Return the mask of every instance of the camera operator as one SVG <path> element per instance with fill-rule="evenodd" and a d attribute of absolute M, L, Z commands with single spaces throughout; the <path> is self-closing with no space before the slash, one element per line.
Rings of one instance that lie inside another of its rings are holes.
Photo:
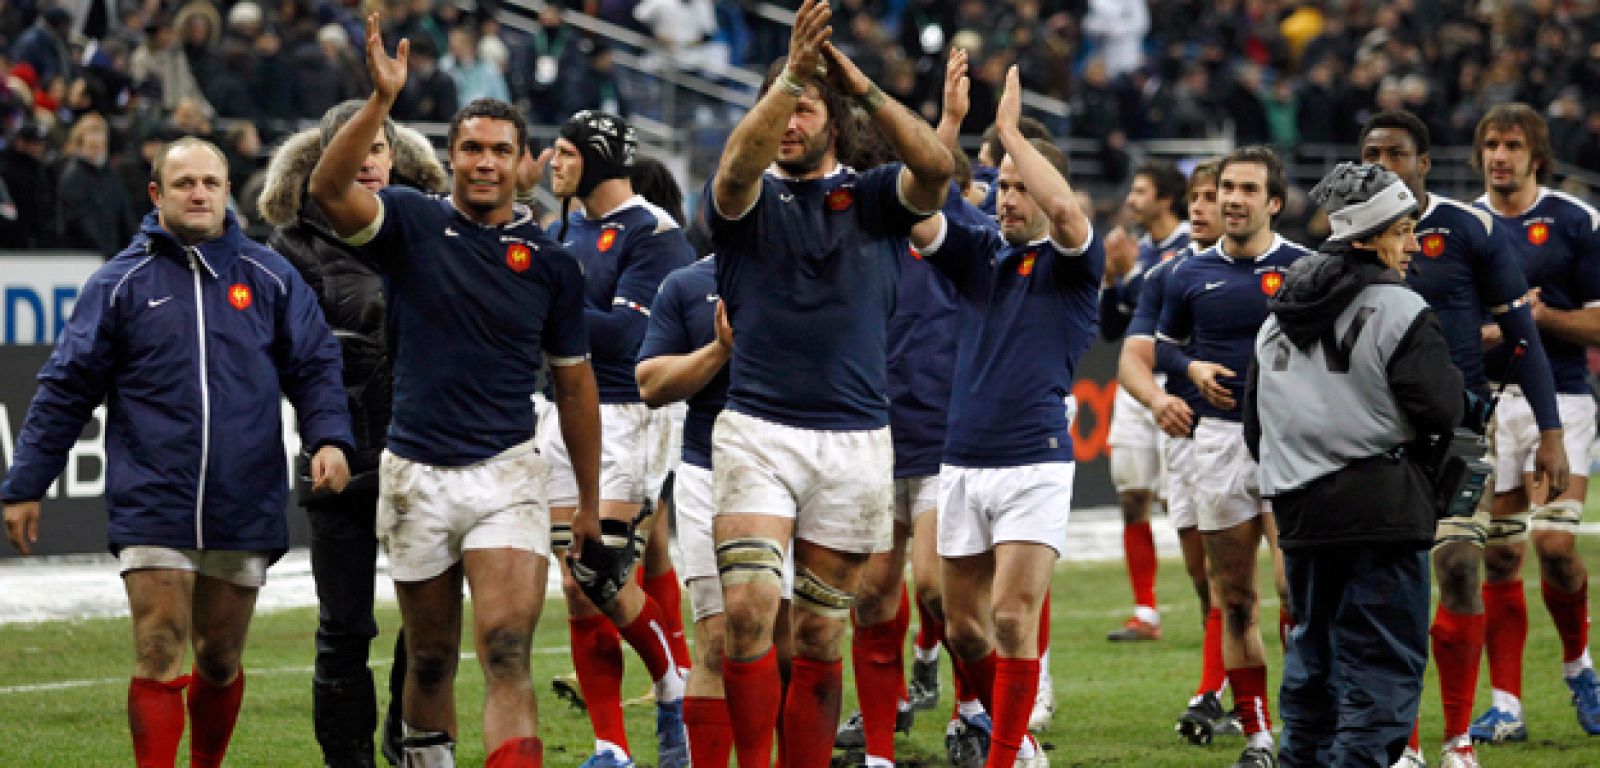
<path fill-rule="evenodd" d="M 1403 283 L 1402 274 L 1419 247 L 1414 232 L 1418 211 L 1415 197 L 1396 175 L 1376 165 L 1341 163 L 1312 191 L 1312 199 L 1327 208 L 1333 233 L 1317 254 L 1296 262 L 1270 304 L 1271 316 L 1258 334 L 1244 407 L 1245 437 L 1260 466 L 1260 488 L 1277 513 L 1293 612 L 1301 620 L 1291 633 L 1281 693 L 1283 729 L 1279 758 L 1283 766 L 1389 766 L 1404 750 L 1418 706 L 1426 660 L 1429 598 L 1428 549 L 1433 541 L 1436 505 L 1432 477 L 1411 449 L 1433 436 L 1449 436 L 1463 415 L 1463 379 L 1451 363 L 1441 328 L 1426 303 Z"/>

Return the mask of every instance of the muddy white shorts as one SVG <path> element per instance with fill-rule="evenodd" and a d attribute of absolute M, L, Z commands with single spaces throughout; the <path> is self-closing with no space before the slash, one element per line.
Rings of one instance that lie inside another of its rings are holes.
<path fill-rule="evenodd" d="M 389 556 L 391 576 L 398 582 L 424 581 L 437 576 L 459 561 L 465 549 L 519 548 L 547 558 L 550 553 L 550 519 L 544 500 L 545 466 L 531 439 L 485 461 L 461 467 L 441 467 L 404 459 L 386 450 L 380 460 L 380 490 L 375 531 Z"/>
<path fill-rule="evenodd" d="M 599 484 L 600 500 L 640 504 L 654 498 L 660 484 L 651 486 L 648 475 L 650 460 L 658 433 L 652 431 L 653 413 L 644 403 L 621 403 L 617 404 L 600 404 L 601 442 Z M 577 507 L 578 489 L 561 429 L 558 413 L 553 405 L 539 419 L 540 451 L 549 467 L 548 507 Z"/>
<path fill-rule="evenodd" d="M 1174 529 L 1180 530 L 1198 527 L 1197 507 L 1195 503 L 1194 452 L 1194 439 L 1187 437 L 1169 438 L 1164 443 L 1166 471 L 1166 500 L 1169 519 Z"/>
<path fill-rule="evenodd" d="M 981 554 L 1004 542 L 1029 542 L 1050 546 L 1060 557 L 1065 547 L 1076 464 L 1069 462 L 1046 462 L 1013 467 L 977 468 L 946 465 L 941 466 L 937 550 L 940 557 L 961 557 Z"/>
<path fill-rule="evenodd" d="M 1251 456 L 1243 436 L 1242 423 L 1213 418 L 1202 418 L 1196 428 L 1193 444 L 1192 474 L 1198 526 L 1202 532 L 1226 530 L 1259 516 L 1262 510 L 1258 487 L 1258 465 Z"/>
<path fill-rule="evenodd" d="M 939 489 L 939 476 L 936 474 L 916 477 L 898 478 L 894 480 L 894 521 L 908 526 L 913 525 L 923 515 L 937 510 Z"/>
<path fill-rule="evenodd" d="M 716 514 L 753 514 L 793 518 L 795 538 L 842 552 L 869 553 L 889 550 L 892 543 L 893 453 L 889 428 L 858 431 L 813 430 L 786 426 L 726 409 L 716 419 L 713 436 L 714 497 Z"/>
<path fill-rule="evenodd" d="M 192 572 L 227 582 L 240 587 L 259 588 L 264 584 L 270 557 L 268 553 L 252 551 L 201 549 L 182 549 L 144 545 L 134 545 L 121 548 L 117 554 L 122 575 L 135 570 L 178 570 Z"/>
<path fill-rule="evenodd" d="M 1495 412 L 1496 431 L 1495 450 L 1495 492 L 1504 493 L 1523 487 L 1523 475 L 1534 471 L 1536 451 L 1539 445 L 1540 431 L 1527 398 L 1514 385 L 1507 388 Z M 1557 405 L 1563 429 L 1563 441 L 1571 474 L 1575 476 L 1587 476 L 1589 471 L 1589 451 L 1596 434 L 1596 403 L 1590 395 L 1557 393 Z"/>

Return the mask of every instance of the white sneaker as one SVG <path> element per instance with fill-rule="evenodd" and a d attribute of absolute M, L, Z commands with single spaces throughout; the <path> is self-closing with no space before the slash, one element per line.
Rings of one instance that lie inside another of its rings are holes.
<path fill-rule="evenodd" d="M 1391 768 L 1427 768 L 1427 764 L 1423 755 L 1417 749 L 1407 746 L 1402 755 Z"/>
<path fill-rule="evenodd" d="M 1028 724 L 1029 731 L 1036 732 L 1041 730 L 1048 726 L 1052 720 L 1055 710 L 1055 701 L 1052 676 L 1045 672 L 1041 672 L 1037 689 L 1035 700 Z"/>
<path fill-rule="evenodd" d="M 1442 750 L 1440 768 L 1481 768 L 1471 738 L 1467 736 L 1462 736 L 1444 744 Z"/>

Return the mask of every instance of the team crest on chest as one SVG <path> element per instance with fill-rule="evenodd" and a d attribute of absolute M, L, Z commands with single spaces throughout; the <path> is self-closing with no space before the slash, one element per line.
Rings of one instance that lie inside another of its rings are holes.
<path fill-rule="evenodd" d="M 602 253 L 609 251 L 611 247 L 615 244 L 617 237 L 617 229 L 607 228 L 599 235 L 596 246 L 598 251 Z"/>
<path fill-rule="evenodd" d="M 1536 246 L 1541 246 L 1548 241 L 1550 232 L 1548 223 L 1543 222 L 1537 222 L 1528 227 L 1527 232 L 1527 238 L 1530 243 Z"/>
<path fill-rule="evenodd" d="M 519 273 L 526 271 L 531 266 L 532 250 L 524 243 L 513 243 L 507 247 L 506 256 L 506 264 L 513 271 Z"/>
<path fill-rule="evenodd" d="M 252 293 L 249 287 L 242 283 L 236 283 L 229 288 L 227 293 L 229 304 L 238 310 L 246 310 L 252 303 Z"/>
<path fill-rule="evenodd" d="M 1017 270 L 1017 275 L 1025 277 L 1030 276 L 1034 269 L 1036 255 L 1032 253 L 1028 253 L 1022 259 Z"/>
<path fill-rule="evenodd" d="M 1423 237 L 1421 243 L 1421 249 L 1424 255 L 1430 258 L 1437 258 L 1443 254 L 1445 249 L 1445 240 L 1443 234 L 1433 233 Z"/>
<path fill-rule="evenodd" d="M 1262 274 L 1260 278 L 1260 286 L 1261 290 L 1265 295 L 1270 297 L 1275 295 L 1281 288 L 1285 278 L 1281 272 L 1270 271 Z"/>
<path fill-rule="evenodd" d="M 829 193 L 825 198 L 828 209 L 835 212 L 841 212 L 850 208 L 853 203 L 853 192 L 847 187 L 840 187 Z"/>

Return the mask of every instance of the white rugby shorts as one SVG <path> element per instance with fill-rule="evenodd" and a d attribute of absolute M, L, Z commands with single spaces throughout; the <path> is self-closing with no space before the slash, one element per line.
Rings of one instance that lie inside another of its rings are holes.
<path fill-rule="evenodd" d="M 690 596 L 695 622 L 725 612 L 714 542 L 712 496 L 713 472 L 687 463 L 679 463 L 674 484 L 674 495 L 681 574 Z M 793 575 L 793 558 L 786 553 L 781 594 L 783 599 L 792 599 Z"/>
<path fill-rule="evenodd" d="M 687 411 L 687 403 L 677 402 L 650 411 L 648 454 L 646 458 L 646 491 L 651 498 L 659 498 L 667 477 L 677 470 L 681 459 L 684 423 Z"/>
<path fill-rule="evenodd" d="M 1495 474 L 1494 490 L 1500 494 L 1523 487 L 1523 475 L 1534 471 L 1540 432 L 1529 402 L 1518 387 L 1514 385 L 1507 388 L 1496 409 Z M 1589 473 L 1589 451 L 1596 435 L 1596 403 L 1591 395 L 1557 393 L 1557 405 L 1563 428 L 1563 443 L 1572 475 L 1586 477 Z"/>
<path fill-rule="evenodd" d="M 139 570 L 177 570 L 197 573 L 241 587 L 257 589 L 264 585 L 270 557 L 268 553 L 253 551 L 202 549 L 183 549 L 145 545 L 133 545 L 121 548 L 117 554 L 121 574 Z"/>
<path fill-rule="evenodd" d="M 726 409 L 718 416 L 713 433 L 714 502 L 717 515 L 769 515 L 794 519 L 794 538 L 842 552 L 863 553 L 886 551 L 892 544 L 893 500 L 893 451 L 888 427 L 858 431 L 815 430 L 786 426 Z"/>
<path fill-rule="evenodd" d="M 998 468 L 977 468 L 942 465 L 939 479 L 940 484 L 937 552 L 942 557 L 966 557 L 991 551 L 997 544 L 1009 542 L 1039 543 L 1050 547 L 1060 556 L 1065 548 L 1076 464 L 1069 462 L 1046 462 L 1036 464 Z"/>
<path fill-rule="evenodd" d="M 599 405 L 601 440 L 599 483 L 600 500 L 639 504 L 654 498 L 660 484 L 650 485 L 648 473 L 658 434 L 654 429 L 655 416 L 644 403 L 603 404 Z M 578 503 L 578 487 L 560 425 L 559 415 L 553 403 L 539 421 L 539 448 L 549 468 L 548 497 L 548 507 L 576 507 Z"/>
<path fill-rule="evenodd" d="M 485 461 L 461 467 L 440 467 L 407 460 L 385 450 L 380 460 L 380 489 L 375 532 L 389 555 L 391 576 L 398 582 L 424 581 L 438 576 L 461 559 L 464 550 L 503 548 L 526 550 L 540 556 L 550 556 L 550 521 L 544 491 L 546 468 L 531 439 Z"/>
<path fill-rule="evenodd" d="M 936 474 L 916 477 L 898 478 L 894 480 L 894 521 L 909 526 L 914 525 L 922 515 L 937 510 L 939 495 L 939 476 Z"/>
<path fill-rule="evenodd" d="M 1165 484 L 1167 511 L 1171 525 L 1178 530 L 1198 527 L 1197 507 L 1195 501 L 1194 454 L 1194 441 L 1191 437 L 1169 438 L 1163 443 L 1166 469 L 1166 480 Z"/>
<path fill-rule="evenodd" d="M 1198 526 L 1202 532 L 1226 530 L 1259 516 L 1262 511 L 1258 480 L 1258 465 L 1250 455 L 1243 436 L 1242 423 L 1213 418 L 1201 418 L 1196 428 L 1193 443 L 1192 476 Z"/>

